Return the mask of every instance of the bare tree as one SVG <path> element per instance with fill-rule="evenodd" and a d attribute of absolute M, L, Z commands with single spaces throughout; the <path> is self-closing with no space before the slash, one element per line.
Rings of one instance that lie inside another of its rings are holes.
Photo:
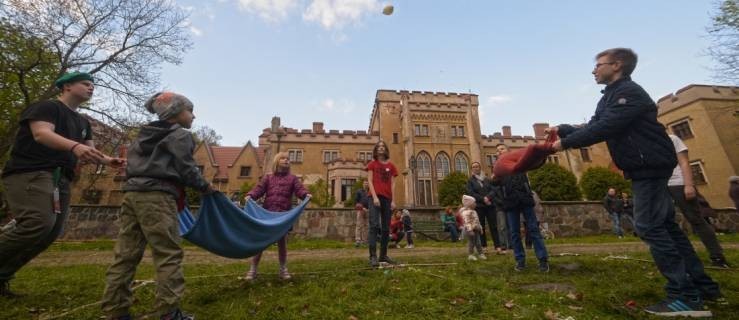
<path fill-rule="evenodd" d="M 708 49 L 708 53 L 715 61 L 718 65 L 714 70 L 714 78 L 719 81 L 726 82 L 733 84 L 739 84 L 739 0 L 724 0 L 716 3 L 717 10 L 712 17 L 712 24 L 708 29 L 708 33 L 712 40 L 712 44 Z"/>
<path fill-rule="evenodd" d="M 193 130 L 193 135 L 197 143 L 205 142 L 210 145 L 215 146 L 219 146 L 222 136 L 218 134 L 215 130 L 207 126 L 200 126 Z"/>
<path fill-rule="evenodd" d="M 163 63 L 180 64 L 183 53 L 192 46 L 188 31 L 188 13 L 171 0 L 0 0 L 0 22 L 13 28 L 29 39 L 34 39 L 42 44 L 38 56 L 45 57 L 49 52 L 54 60 L 47 63 L 55 66 L 54 78 L 70 71 L 85 71 L 94 75 L 96 87 L 95 99 L 82 107 L 103 121 L 125 127 L 144 121 L 148 116 L 142 107 L 144 101 L 159 85 L 160 68 Z M 5 72 L 15 72 L 17 90 L 23 97 L 24 107 L 34 101 L 53 97 L 58 91 L 51 82 L 39 89 L 29 88 L 23 84 L 32 80 L 33 74 L 20 68 L 5 70 Z M 0 148 L 0 155 L 8 150 Z"/>

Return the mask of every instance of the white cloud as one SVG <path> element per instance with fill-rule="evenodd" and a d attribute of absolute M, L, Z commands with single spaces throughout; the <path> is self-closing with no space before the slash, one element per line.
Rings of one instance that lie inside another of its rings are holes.
<path fill-rule="evenodd" d="M 310 22 L 319 23 L 324 29 L 331 30 L 341 29 L 348 24 L 358 24 L 367 15 L 373 12 L 380 12 L 381 8 L 381 4 L 375 0 L 313 0 L 303 13 L 303 20 Z"/>
<path fill-rule="evenodd" d="M 203 35 L 203 31 L 196 27 L 191 25 L 190 27 L 189 25 L 189 29 L 192 34 L 198 37 Z"/>
<path fill-rule="evenodd" d="M 257 14 L 260 18 L 270 22 L 275 22 L 283 20 L 287 17 L 291 10 L 297 7 L 299 0 L 238 0 L 238 5 L 239 9 L 253 14 Z"/>
<path fill-rule="evenodd" d="M 340 113 L 347 114 L 353 112 L 356 108 L 356 104 L 352 101 L 347 100 L 343 100 L 338 104 L 335 99 L 330 98 L 326 98 L 318 105 L 318 110 L 322 112 L 333 113 Z"/>
<path fill-rule="evenodd" d="M 497 106 L 505 104 L 511 101 L 512 101 L 512 97 L 511 97 L 507 95 L 497 95 L 493 96 L 489 96 L 487 100 L 487 104 L 490 106 Z"/>

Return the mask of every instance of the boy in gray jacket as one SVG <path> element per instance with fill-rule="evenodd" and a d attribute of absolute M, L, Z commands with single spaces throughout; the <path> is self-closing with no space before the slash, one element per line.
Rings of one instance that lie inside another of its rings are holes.
<path fill-rule="evenodd" d="M 115 258 L 106 275 L 106 287 L 101 307 L 110 319 L 131 319 L 129 309 L 133 301 L 131 286 L 137 266 L 140 262 L 147 243 L 151 248 L 157 275 L 156 308 L 162 319 L 195 319 L 182 313 L 178 305 L 184 291 L 184 280 L 182 268 L 183 251 L 180 246 L 177 213 L 184 208 L 184 187 L 191 187 L 204 193 L 213 192 L 213 188 L 202 176 L 192 156 L 196 144 L 189 130 L 194 119 L 192 102 L 182 95 L 170 92 L 160 92 L 151 97 L 145 105 L 147 110 L 158 115 L 159 119 L 142 127 L 128 154 L 128 165 L 126 171 L 126 182 L 123 188 L 125 193 L 119 221 L 120 230 L 115 250 Z"/>

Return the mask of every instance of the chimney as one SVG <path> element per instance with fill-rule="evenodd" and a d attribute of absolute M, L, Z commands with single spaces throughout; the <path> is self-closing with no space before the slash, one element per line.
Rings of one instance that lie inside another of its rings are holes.
<path fill-rule="evenodd" d="M 324 133 L 323 123 L 321 122 L 313 122 L 312 127 L 312 131 L 319 134 Z"/>
<path fill-rule="evenodd" d="M 502 127 L 503 135 L 503 137 L 510 137 L 512 136 L 511 131 L 511 127 L 507 125 Z"/>
<path fill-rule="evenodd" d="M 276 133 L 281 126 L 281 122 L 280 117 L 275 116 L 275 117 L 272 118 L 271 123 L 271 131 Z"/>
<path fill-rule="evenodd" d="M 541 138 L 545 138 L 546 135 L 545 130 L 550 127 L 548 123 L 536 123 L 532 125 L 534 130 L 535 135 L 534 135 L 537 139 Z"/>

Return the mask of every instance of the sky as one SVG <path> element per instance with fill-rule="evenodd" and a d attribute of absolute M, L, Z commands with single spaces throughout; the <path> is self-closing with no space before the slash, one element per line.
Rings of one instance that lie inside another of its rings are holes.
<path fill-rule="evenodd" d="M 280 116 L 283 127 L 310 129 L 314 121 L 323 122 L 326 129 L 349 130 L 367 130 L 376 91 L 382 89 L 469 93 L 479 94 L 482 134 L 486 135 L 501 131 L 502 125 L 511 125 L 513 135 L 533 135 L 532 123 L 578 123 L 590 119 L 601 93 L 591 74 L 596 53 L 611 47 L 630 47 L 639 55 L 639 62 L 632 78 L 646 89 L 655 101 L 690 84 L 717 84 L 711 77 L 712 60 L 705 53 L 710 41 L 706 32 L 715 3 L 711 0 L 617 1 L 575 0 L 466 1 L 414 0 L 385 1 L 367 0 L 173 0 L 190 13 L 188 26 L 194 45 L 180 65 L 163 65 L 161 87 L 185 94 L 195 103 L 195 126 L 204 125 L 212 128 L 223 137 L 222 145 L 240 146 L 250 140 L 255 144 L 273 116 Z M 395 7 L 392 15 L 382 15 L 382 8 L 389 3 Z"/>

